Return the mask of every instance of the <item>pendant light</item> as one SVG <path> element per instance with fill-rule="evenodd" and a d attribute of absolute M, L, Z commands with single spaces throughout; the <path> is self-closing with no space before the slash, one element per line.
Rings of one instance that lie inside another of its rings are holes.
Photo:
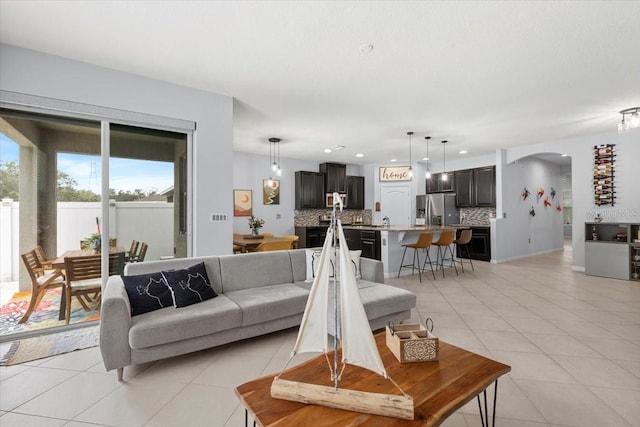
<path fill-rule="evenodd" d="M 280 165 L 279 144 L 281 140 L 280 138 L 269 138 L 270 146 L 270 159 L 271 171 L 276 173 L 277 176 L 281 176 L 282 172 Z"/>
<path fill-rule="evenodd" d="M 448 141 L 446 140 L 441 141 L 441 142 L 443 145 L 443 171 L 441 175 L 441 180 L 444 181 L 448 181 L 448 175 L 446 172 L 446 144 Z"/>
<path fill-rule="evenodd" d="M 426 160 L 427 162 L 425 174 L 425 178 L 430 179 L 431 177 L 431 172 L 429 166 L 429 142 L 431 138 L 430 136 L 425 136 L 425 139 L 427 143 L 427 153 Z"/>
<path fill-rule="evenodd" d="M 411 179 L 413 177 L 412 162 L 412 136 L 415 132 L 410 131 L 406 133 L 409 137 L 409 169 L 408 174 Z"/>

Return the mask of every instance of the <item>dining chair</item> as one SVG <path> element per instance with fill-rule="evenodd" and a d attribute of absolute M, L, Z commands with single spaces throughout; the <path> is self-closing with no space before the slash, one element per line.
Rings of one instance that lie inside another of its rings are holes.
<path fill-rule="evenodd" d="M 96 310 L 100 310 L 102 283 L 101 254 L 76 257 L 65 257 L 65 273 L 66 277 L 65 284 L 65 324 L 69 324 L 71 312 L 71 299 L 75 296 L 85 311 L 89 311 L 92 309 L 87 305 L 95 301 L 96 305 Z M 109 255 L 109 276 L 122 274 L 124 266 L 124 260 L 125 254 L 122 252 Z M 89 296 L 93 293 L 93 297 Z"/>
<path fill-rule="evenodd" d="M 277 241 L 264 242 L 260 244 L 260 245 L 256 247 L 255 252 L 270 251 L 283 250 L 287 250 L 291 249 L 291 240 L 281 240 Z"/>
<path fill-rule="evenodd" d="M 287 239 L 291 241 L 291 249 L 297 249 L 298 247 L 299 236 L 295 235 L 282 235 L 281 237 L 285 239 Z"/>
<path fill-rule="evenodd" d="M 140 243 L 136 240 L 132 240 L 132 242 L 130 248 L 128 252 L 125 256 L 125 261 L 127 262 L 131 262 L 137 255 Z"/>
<path fill-rule="evenodd" d="M 472 236 L 472 229 L 465 229 L 461 231 L 461 232 L 459 237 L 453 242 L 457 247 L 457 251 L 459 255 L 459 261 L 461 265 L 462 271 L 464 274 L 464 265 L 462 256 L 464 248 L 466 251 L 468 261 L 471 265 L 472 271 L 475 271 L 471 258 L 470 253 L 469 246 Z"/>
<path fill-rule="evenodd" d="M 52 264 L 52 262 L 56 260 L 58 258 L 54 257 L 47 257 L 47 256 L 42 246 L 39 245 L 34 249 L 39 262 L 40 262 L 42 268 L 50 270 L 53 269 Z"/>
<path fill-rule="evenodd" d="M 140 245 L 140 250 L 136 257 L 135 258 L 135 262 L 143 262 L 146 256 L 146 253 L 148 249 L 148 244 L 144 242 L 143 241 Z"/>
<path fill-rule="evenodd" d="M 259 234 L 262 236 L 265 237 L 273 237 L 274 235 L 273 233 L 269 232 L 264 232 Z"/>
<path fill-rule="evenodd" d="M 45 270 L 40 263 L 34 249 L 21 255 L 24 264 L 27 270 L 32 286 L 31 298 L 26 312 L 18 322 L 20 324 L 26 322 L 32 313 L 39 304 L 45 294 L 48 290 L 65 286 L 64 277 L 60 270 Z"/>
<path fill-rule="evenodd" d="M 438 248 L 436 264 L 439 265 L 442 270 L 443 278 L 445 277 L 444 268 L 444 260 L 451 260 L 451 265 L 455 270 L 457 276 L 458 273 L 454 255 L 451 246 L 455 239 L 455 229 L 443 229 L 438 240 L 438 241 L 431 243 Z M 448 250 L 450 252 L 451 258 L 445 258 Z"/>

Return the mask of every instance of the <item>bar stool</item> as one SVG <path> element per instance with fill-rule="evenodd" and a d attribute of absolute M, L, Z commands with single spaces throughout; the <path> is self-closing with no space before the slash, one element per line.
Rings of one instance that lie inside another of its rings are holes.
<path fill-rule="evenodd" d="M 465 229 L 461 231 L 460 235 L 454 242 L 456 245 L 458 250 L 457 251 L 459 255 L 459 261 L 461 265 L 462 271 L 464 274 L 464 268 L 462 254 L 462 248 L 466 249 L 466 252 L 468 259 L 473 271 L 475 271 L 473 265 L 470 254 L 469 248 L 468 246 L 471 240 L 472 236 L 472 229 Z"/>
<path fill-rule="evenodd" d="M 397 277 L 400 277 L 400 273 L 402 268 L 412 268 L 412 273 L 413 275 L 416 268 L 418 271 L 420 283 L 421 281 L 421 267 L 420 263 L 418 249 L 425 249 L 426 251 L 425 266 L 427 258 L 431 267 L 431 271 L 435 281 L 435 275 L 429 254 L 429 250 L 433 239 L 433 233 L 421 233 L 418 239 L 415 243 L 403 245 L 404 249 L 403 255 Z M 412 264 L 403 265 L 405 255 L 408 248 L 414 249 L 413 260 Z M 424 269 L 423 265 L 422 269 Z"/>
<path fill-rule="evenodd" d="M 441 232 L 438 241 L 432 243 L 438 247 L 436 265 L 438 261 L 443 273 L 443 278 L 445 277 L 444 268 L 444 263 L 446 254 L 448 249 L 451 255 L 451 266 L 453 266 L 456 272 L 456 275 L 458 275 L 457 267 L 455 261 L 453 251 L 451 247 L 455 239 L 455 229 L 446 229 Z"/>

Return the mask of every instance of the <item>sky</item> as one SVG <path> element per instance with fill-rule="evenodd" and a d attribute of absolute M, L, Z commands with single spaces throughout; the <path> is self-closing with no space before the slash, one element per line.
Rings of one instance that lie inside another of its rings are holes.
<path fill-rule="evenodd" d="M 153 190 L 161 192 L 172 186 L 174 181 L 173 163 L 127 159 L 110 158 L 110 187 L 118 191 L 132 191 L 139 189 L 145 192 Z M 101 159 L 97 156 L 63 153 L 58 153 L 58 170 L 70 175 L 77 183 L 77 189 L 91 190 L 100 194 Z M 0 132 L 0 162 L 19 161 L 19 146 L 5 135 Z"/>

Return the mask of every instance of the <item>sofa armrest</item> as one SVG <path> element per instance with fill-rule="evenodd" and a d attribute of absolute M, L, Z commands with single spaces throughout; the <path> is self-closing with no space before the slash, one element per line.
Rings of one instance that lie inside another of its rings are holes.
<path fill-rule="evenodd" d="M 131 312 L 129 299 L 125 289 L 121 276 L 112 276 L 108 279 L 107 284 L 102 296 L 101 316 L 100 325 L 100 348 L 102 355 L 104 364 L 107 371 L 114 369 L 123 367 L 131 364 L 131 349 L 129 343 L 129 331 L 131 324 Z"/>
<path fill-rule="evenodd" d="M 360 260 L 360 271 L 362 279 L 365 280 L 372 281 L 370 282 L 384 283 L 384 277 L 383 262 L 373 259 L 361 257 Z"/>

